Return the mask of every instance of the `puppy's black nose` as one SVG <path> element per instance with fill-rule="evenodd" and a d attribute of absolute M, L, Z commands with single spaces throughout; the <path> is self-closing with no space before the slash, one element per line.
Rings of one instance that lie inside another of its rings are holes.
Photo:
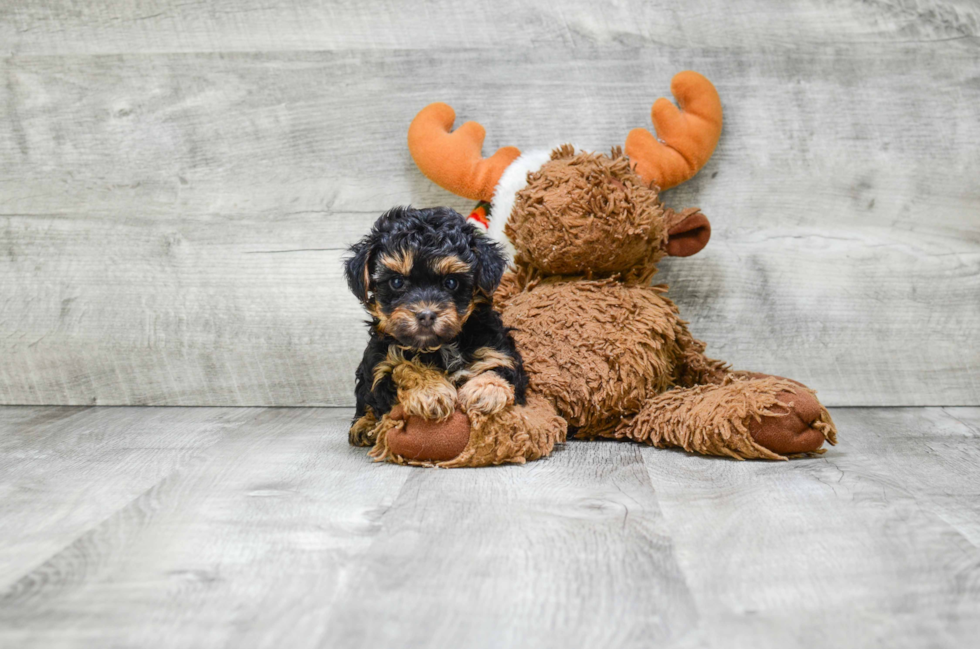
<path fill-rule="evenodd" d="M 431 310 L 424 310 L 416 314 L 416 317 L 419 325 L 425 328 L 431 328 L 434 324 L 437 316 L 435 312 Z"/>

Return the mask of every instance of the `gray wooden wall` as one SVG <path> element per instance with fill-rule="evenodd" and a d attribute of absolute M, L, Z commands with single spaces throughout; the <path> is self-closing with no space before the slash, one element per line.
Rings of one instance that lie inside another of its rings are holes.
<path fill-rule="evenodd" d="M 699 257 L 665 262 L 660 277 L 713 355 L 740 367 L 793 376 L 817 388 L 828 405 L 979 405 L 980 388 L 980 7 L 973 1 L 726 0 L 567 2 L 429 0 L 417 2 L 246 0 L 182 3 L 151 0 L 81 3 L 7 0 L 0 9 L 0 400 L 14 404 L 351 405 L 352 373 L 366 340 L 358 303 L 344 291 L 340 263 L 344 250 L 382 210 L 396 204 L 472 206 L 429 184 L 414 167 L 405 148 L 405 129 L 416 111 L 431 100 L 449 101 L 462 119 L 479 119 L 488 129 L 487 152 L 506 143 L 529 148 L 568 140 L 598 150 L 622 143 L 629 128 L 649 125 L 649 108 L 677 70 L 696 69 L 715 81 L 726 109 L 725 129 L 715 156 L 699 177 L 666 195 L 672 206 L 700 205 L 713 221 L 713 240 Z"/>

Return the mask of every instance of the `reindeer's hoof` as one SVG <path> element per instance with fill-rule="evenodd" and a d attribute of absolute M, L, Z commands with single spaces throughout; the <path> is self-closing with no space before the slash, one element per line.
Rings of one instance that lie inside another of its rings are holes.
<path fill-rule="evenodd" d="M 782 455 L 788 455 L 812 452 L 820 448 L 825 440 L 825 433 L 816 424 L 821 421 L 823 409 L 816 397 L 801 386 L 801 390 L 780 392 L 777 396 L 780 405 L 775 406 L 770 409 L 781 416 L 763 416 L 760 420 L 750 419 L 747 426 L 750 434 L 755 442 L 769 450 Z"/>
<path fill-rule="evenodd" d="M 470 432 L 470 424 L 466 415 L 458 409 L 445 420 L 427 420 L 417 416 L 406 416 L 397 405 L 388 416 L 394 419 L 405 419 L 405 425 L 401 428 L 390 430 L 387 435 L 387 445 L 390 452 L 411 460 L 426 462 L 440 462 L 454 459 L 462 452 L 469 442 Z"/>

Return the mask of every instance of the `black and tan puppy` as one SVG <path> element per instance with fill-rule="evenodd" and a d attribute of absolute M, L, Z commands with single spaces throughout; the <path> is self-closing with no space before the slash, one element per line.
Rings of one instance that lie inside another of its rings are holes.
<path fill-rule="evenodd" d="M 524 405 L 527 379 L 513 340 L 492 305 L 492 297 L 507 263 L 497 245 L 452 209 L 399 207 L 388 211 L 379 218 L 368 235 L 352 247 L 344 269 L 350 289 L 361 300 L 371 317 L 370 340 L 356 375 L 356 414 L 350 430 L 351 445 L 373 445 L 379 420 L 398 403 L 407 415 L 438 421 L 449 417 L 458 406 L 464 413 L 493 414 L 514 403 Z"/>

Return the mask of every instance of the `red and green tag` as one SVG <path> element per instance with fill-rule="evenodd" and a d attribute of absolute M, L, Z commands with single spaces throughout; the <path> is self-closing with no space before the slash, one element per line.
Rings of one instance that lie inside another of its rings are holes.
<path fill-rule="evenodd" d="M 475 221 L 478 224 L 486 231 L 489 227 L 489 222 L 491 206 L 491 203 L 484 201 L 480 201 L 473 209 L 466 219 Z"/>

